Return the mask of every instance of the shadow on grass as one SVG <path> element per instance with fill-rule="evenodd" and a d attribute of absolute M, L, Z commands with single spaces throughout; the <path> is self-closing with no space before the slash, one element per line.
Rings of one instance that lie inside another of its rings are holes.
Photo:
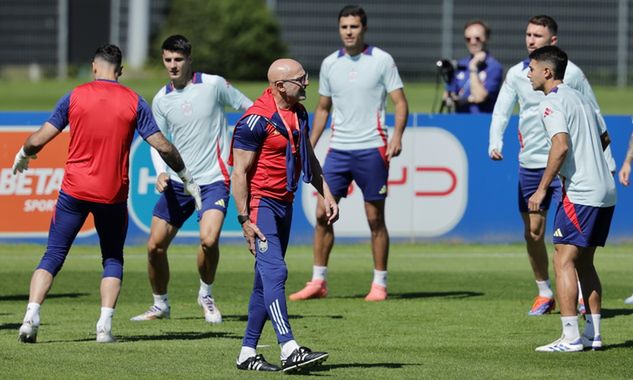
<path fill-rule="evenodd" d="M 56 294 L 50 294 L 46 296 L 47 299 L 64 298 L 77 298 L 90 295 L 89 293 L 60 293 Z M 21 294 L 17 295 L 0 295 L 0 301 L 28 301 L 30 295 L 26 294 Z"/>
<path fill-rule="evenodd" d="M 372 368 L 395 369 L 401 369 L 408 366 L 420 366 L 423 364 L 401 363 L 348 363 L 346 364 L 343 363 L 339 364 L 324 364 L 320 366 L 309 368 L 297 373 L 303 375 L 308 375 L 312 374 L 317 376 L 319 372 L 326 372 L 331 370 L 340 369 L 354 368 L 365 369 Z"/>
<path fill-rule="evenodd" d="M 606 319 L 615 317 L 620 316 L 624 316 L 633 315 L 633 309 L 627 308 L 610 309 L 602 308 L 601 311 L 601 317 L 602 319 Z"/>
<path fill-rule="evenodd" d="M 242 339 L 242 337 L 231 333 L 221 332 L 167 332 L 157 335 L 129 335 L 127 336 L 114 334 L 117 342 L 121 343 L 145 341 L 155 341 L 198 340 L 214 338 L 237 339 Z M 88 338 L 69 340 L 54 340 L 42 342 L 40 343 L 57 343 L 80 342 L 94 342 L 96 338 Z"/>
<path fill-rule="evenodd" d="M 633 348 L 633 341 L 629 340 L 618 344 L 614 344 L 604 345 L 602 348 L 602 350 L 606 350 L 622 348 Z"/>
<path fill-rule="evenodd" d="M 242 337 L 232 333 L 222 332 L 167 332 L 160 335 L 145 335 L 123 336 L 118 336 L 117 339 L 120 342 L 152 341 L 188 340 L 197 340 L 213 338 L 238 339 L 242 340 Z"/>
<path fill-rule="evenodd" d="M 22 323 L 8 323 L 4 324 L 0 324 L 0 330 L 16 330 L 16 331 L 20 328 L 21 324 Z"/>
<path fill-rule="evenodd" d="M 288 318 L 292 320 L 307 319 L 342 319 L 345 317 L 341 315 L 296 315 L 290 314 Z M 222 315 L 223 322 L 247 322 L 249 316 L 245 315 Z M 186 320 L 192 320 L 201 319 L 201 317 L 183 317 L 181 318 L 173 318 L 171 319 Z"/>
<path fill-rule="evenodd" d="M 388 299 L 401 299 L 436 298 L 441 298 L 458 299 L 472 297 L 482 296 L 485 294 L 481 292 L 465 291 L 448 291 L 444 292 L 419 292 L 397 293 L 389 293 Z M 364 298 L 366 294 L 359 294 L 361 295 L 346 296 L 332 297 L 328 298 L 353 299 Z"/>

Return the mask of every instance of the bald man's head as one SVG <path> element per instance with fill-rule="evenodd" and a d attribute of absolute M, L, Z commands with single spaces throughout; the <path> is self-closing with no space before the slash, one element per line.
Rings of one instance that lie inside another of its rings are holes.
<path fill-rule="evenodd" d="M 277 60 L 272 63 L 268 71 L 268 79 L 273 93 L 280 102 L 282 99 L 285 104 L 292 105 L 306 98 L 306 88 L 309 83 L 307 74 L 300 63 L 295 60 L 287 58 L 283 58 Z"/>
<path fill-rule="evenodd" d="M 273 62 L 269 68 L 267 76 L 270 83 L 272 84 L 278 81 L 294 79 L 304 74 L 304 70 L 300 63 L 295 60 L 287 58 L 282 58 Z"/>

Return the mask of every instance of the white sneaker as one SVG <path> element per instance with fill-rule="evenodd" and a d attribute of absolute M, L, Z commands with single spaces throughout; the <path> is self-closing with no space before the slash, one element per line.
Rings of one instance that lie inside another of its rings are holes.
<path fill-rule="evenodd" d="M 129 319 L 132 321 L 145 321 L 159 319 L 170 319 L 170 309 L 169 305 L 165 310 L 155 305 L 152 305 L 149 310 L 148 310 L 142 314 L 136 316 Z"/>
<path fill-rule="evenodd" d="M 37 337 L 37 333 L 40 325 L 34 325 L 32 320 L 23 322 L 19 330 L 18 340 L 23 343 L 36 343 Z"/>
<path fill-rule="evenodd" d="M 111 331 L 103 329 L 98 329 L 97 331 L 96 342 L 99 343 L 112 343 L 116 342 L 116 340 L 113 336 Z"/>
<path fill-rule="evenodd" d="M 590 348 L 593 350 L 598 350 L 602 349 L 602 345 L 601 336 L 599 335 L 595 337 L 591 338 L 586 336 L 584 335 L 585 334 L 581 335 L 581 342 L 584 348 Z"/>
<path fill-rule="evenodd" d="M 202 308 L 204 312 L 204 316 L 206 321 L 213 324 L 218 324 L 222 322 L 222 318 L 221 314 L 214 301 L 214 299 L 209 296 L 205 296 L 203 297 L 198 297 L 198 303 Z"/>
<path fill-rule="evenodd" d="M 536 348 L 535 351 L 540 352 L 578 352 L 583 351 L 583 344 L 579 338 L 573 342 L 566 342 L 563 336 L 557 340 L 547 345 L 541 346 Z"/>
<path fill-rule="evenodd" d="M 624 300 L 624 303 L 627 304 L 633 304 L 633 295 L 630 296 Z"/>

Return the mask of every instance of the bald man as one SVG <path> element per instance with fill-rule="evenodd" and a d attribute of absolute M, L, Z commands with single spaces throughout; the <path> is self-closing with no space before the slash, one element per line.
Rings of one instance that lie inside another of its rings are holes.
<path fill-rule="evenodd" d="M 238 219 L 250 251 L 255 257 L 255 268 L 254 285 L 249 304 L 247 325 L 241 351 L 237 359 L 237 368 L 243 370 L 276 371 L 293 372 L 322 363 L 329 355 L 324 352 L 315 352 L 296 343 L 289 323 L 285 292 L 285 284 L 288 273 L 284 257 L 288 244 L 292 215 L 292 204 L 302 171 L 304 182 L 311 183 L 324 198 L 323 206 L 329 225 L 338 220 L 338 206 L 323 177 L 321 167 L 313 152 L 309 139 L 308 115 L 304 107 L 299 102 L 306 97 L 305 90 L 309 83 L 307 74 L 299 62 L 291 59 L 279 59 L 272 63 L 268 72 L 269 85 L 263 93 L 247 111 L 235 127 L 232 150 L 232 189 L 238 213 Z M 267 318 L 271 320 L 281 351 L 281 368 L 266 361 L 263 356 L 257 354 L 256 348 Z"/>

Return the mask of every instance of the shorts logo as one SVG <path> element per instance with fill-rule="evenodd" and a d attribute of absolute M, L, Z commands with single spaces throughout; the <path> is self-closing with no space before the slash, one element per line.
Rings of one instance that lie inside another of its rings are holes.
<path fill-rule="evenodd" d="M 216 201 L 214 204 L 223 208 L 226 208 L 225 203 L 223 199 L 219 199 L 221 200 Z"/>
<path fill-rule="evenodd" d="M 383 185 L 379 192 L 380 195 L 386 194 L 387 192 L 387 186 L 385 185 Z"/>
<path fill-rule="evenodd" d="M 265 253 L 268 249 L 268 244 L 267 240 L 259 240 L 258 238 L 258 251 L 262 253 Z"/>
<path fill-rule="evenodd" d="M 554 237 L 558 237 L 562 238 L 563 236 L 562 232 L 561 231 L 559 227 L 558 229 L 556 229 L 553 235 Z"/>

